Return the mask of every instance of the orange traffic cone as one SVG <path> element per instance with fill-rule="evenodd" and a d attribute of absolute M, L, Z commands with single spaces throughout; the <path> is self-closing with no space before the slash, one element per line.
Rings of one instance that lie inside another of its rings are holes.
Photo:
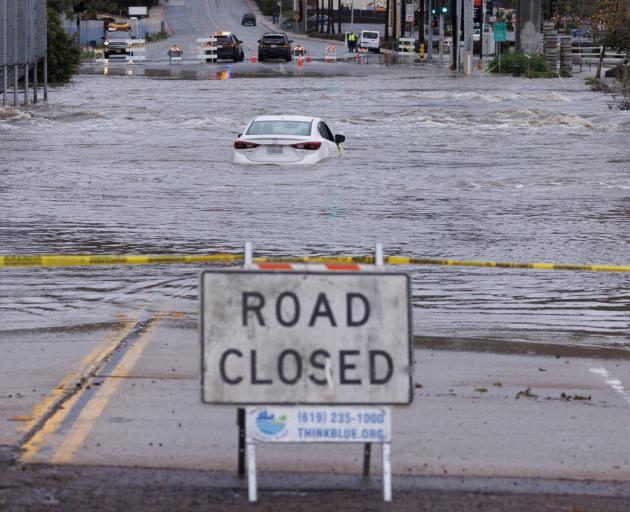
<path fill-rule="evenodd" d="M 298 58 L 297 62 L 297 66 L 299 67 L 303 67 L 303 60 L 301 54 Z"/>
<path fill-rule="evenodd" d="M 251 58 L 251 63 L 256 63 L 257 61 L 256 55 L 253 52 Z"/>
<path fill-rule="evenodd" d="M 307 54 L 306 58 L 306 62 L 309 63 L 311 63 L 312 60 L 310 54 Z"/>

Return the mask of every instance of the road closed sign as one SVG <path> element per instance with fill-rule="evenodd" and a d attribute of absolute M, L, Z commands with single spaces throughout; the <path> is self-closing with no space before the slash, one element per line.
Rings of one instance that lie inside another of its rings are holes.
<path fill-rule="evenodd" d="M 208 403 L 257 404 L 409 404 L 412 398 L 412 343 L 409 276 L 403 273 L 367 272 L 229 271 L 203 271 L 201 280 L 202 400 Z"/>

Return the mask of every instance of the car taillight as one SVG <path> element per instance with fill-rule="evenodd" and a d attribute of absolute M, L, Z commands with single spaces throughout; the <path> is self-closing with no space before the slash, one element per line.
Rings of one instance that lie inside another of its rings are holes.
<path fill-rule="evenodd" d="M 234 144 L 234 148 L 237 149 L 251 149 L 255 148 L 259 146 L 259 144 L 254 143 L 240 140 L 236 140 Z"/>
<path fill-rule="evenodd" d="M 297 149 L 312 150 L 318 150 L 321 146 L 321 142 L 306 142 L 302 143 L 292 144 L 291 146 Z"/>

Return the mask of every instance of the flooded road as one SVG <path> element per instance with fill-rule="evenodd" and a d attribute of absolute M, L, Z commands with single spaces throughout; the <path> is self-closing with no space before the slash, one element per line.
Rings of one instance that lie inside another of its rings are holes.
<path fill-rule="evenodd" d="M 122 254 L 240 252 L 245 241 L 253 241 L 257 255 L 368 254 L 379 240 L 388 254 L 479 260 L 630 264 L 630 114 L 609 109 L 609 97 L 587 90 L 582 79 L 530 80 L 508 77 L 459 78 L 435 66 L 358 67 L 355 76 L 289 78 L 280 65 L 271 77 L 192 80 L 109 75 L 78 75 L 70 86 L 51 91 L 50 102 L 24 110 L 0 109 L 0 252 L 4 254 Z M 445 267 L 410 267 L 413 278 L 415 335 L 442 337 L 473 337 L 564 344 L 630 346 L 630 274 Z M 154 308 L 175 297 L 178 309 L 196 312 L 198 265 L 180 266 L 0 269 L 0 323 L 2 330 L 59 327 L 110 321 L 129 309 Z M 309 168 L 236 166 L 229 162 L 232 143 L 252 116 L 269 113 L 302 113 L 322 117 L 347 138 L 344 158 Z"/>

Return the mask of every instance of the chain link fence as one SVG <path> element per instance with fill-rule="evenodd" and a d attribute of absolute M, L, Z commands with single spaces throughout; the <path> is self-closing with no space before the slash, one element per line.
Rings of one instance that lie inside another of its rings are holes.
<path fill-rule="evenodd" d="M 7 105 L 7 94 L 11 77 L 14 99 L 14 106 L 17 106 L 18 85 L 21 78 L 24 84 L 25 104 L 29 104 L 29 79 L 32 72 L 33 79 L 33 100 L 37 102 L 37 67 L 39 62 L 43 60 L 46 69 L 47 35 L 47 9 L 46 0 L 0 0 L 0 90 L 2 94 L 3 107 Z M 44 96 L 47 96 L 46 72 L 44 74 Z"/>

